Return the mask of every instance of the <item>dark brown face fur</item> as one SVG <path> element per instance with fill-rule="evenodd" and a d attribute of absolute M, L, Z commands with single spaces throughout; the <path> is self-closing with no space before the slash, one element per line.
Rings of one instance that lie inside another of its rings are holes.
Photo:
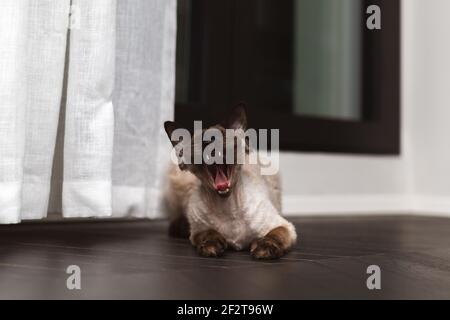
<path fill-rule="evenodd" d="M 222 143 L 218 144 L 223 148 L 215 148 L 213 154 L 218 161 L 210 165 L 204 162 L 197 164 L 190 165 L 188 169 L 199 178 L 203 185 L 209 189 L 215 192 L 222 197 L 226 197 L 230 195 L 236 184 L 241 169 L 241 165 L 237 163 L 237 156 L 238 148 L 236 143 L 235 143 L 227 148 L 227 141 L 225 129 L 222 125 L 217 125 L 208 129 L 215 129 L 221 132 L 223 139 Z M 233 151 L 227 149 L 231 147 L 233 148 L 234 159 L 232 163 L 227 163 L 227 154 Z M 215 140 L 211 142 L 202 142 L 202 153 L 209 144 L 212 147 L 215 143 Z M 221 182 L 223 183 L 218 183 L 218 177 L 222 177 Z M 206 131 L 205 129 L 202 134 Z"/>
<path fill-rule="evenodd" d="M 242 165 L 237 163 L 237 156 L 238 152 L 242 152 L 241 146 L 237 142 L 237 137 L 234 141 L 227 141 L 226 133 L 225 129 L 239 129 L 246 130 L 246 117 L 243 105 L 240 104 L 233 108 L 229 118 L 223 124 L 219 124 L 208 128 L 217 130 L 221 133 L 222 143 L 216 144 L 216 141 L 203 141 L 203 136 L 207 129 L 200 132 L 194 133 L 191 143 L 191 163 L 180 165 L 181 170 L 188 170 L 196 176 L 201 181 L 203 186 L 222 197 L 226 197 L 230 195 L 235 187 L 239 177 L 239 173 Z M 209 146 L 212 148 L 211 144 L 223 147 L 214 149 L 218 154 L 213 154 L 217 162 L 210 164 L 205 163 L 202 156 L 205 149 Z M 174 122 L 165 122 L 165 128 L 170 140 L 174 128 L 178 128 Z M 227 163 L 227 153 L 233 151 L 229 148 L 234 148 L 234 158 L 232 163 Z M 194 159 L 196 153 L 199 154 L 202 160 L 200 164 L 195 164 Z M 201 146 L 196 144 L 201 141 Z"/>

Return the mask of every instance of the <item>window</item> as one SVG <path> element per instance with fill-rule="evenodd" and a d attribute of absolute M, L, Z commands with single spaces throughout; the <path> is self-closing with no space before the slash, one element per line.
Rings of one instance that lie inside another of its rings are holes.
<path fill-rule="evenodd" d="M 285 150 L 380 154 L 398 154 L 400 150 L 399 126 L 400 120 L 399 84 L 400 0 L 287 0 L 283 1 L 271 0 L 179 0 L 178 13 L 176 106 L 176 120 L 187 127 L 192 127 L 193 119 L 203 119 L 208 123 L 216 123 L 231 105 L 240 101 L 247 102 L 250 125 L 255 128 L 280 128 L 280 149 Z M 370 30 L 366 28 L 366 7 L 376 3 L 381 9 L 381 30 Z"/>

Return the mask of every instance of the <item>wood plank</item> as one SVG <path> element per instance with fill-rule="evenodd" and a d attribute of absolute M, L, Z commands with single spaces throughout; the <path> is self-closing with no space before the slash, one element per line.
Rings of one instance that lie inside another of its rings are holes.
<path fill-rule="evenodd" d="M 108 221 L 60 223 L 27 223 L 16 225 L 0 226 L 0 298 L 17 299 L 21 298 L 32 299 L 124 298 L 129 299 L 271 299 L 332 298 L 355 299 L 450 298 L 450 219 L 412 216 L 386 216 L 366 217 L 349 216 L 345 217 L 305 217 L 292 219 L 300 233 L 300 241 L 291 253 L 278 261 L 253 261 L 247 252 L 227 252 L 223 258 L 215 259 L 199 257 L 187 240 L 168 238 L 166 221 Z M 82 290 L 69 291 L 66 287 L 66 267 L 73 264 L 79 265 L 82 271 Z M 382 274 L 382 290 L 376 291 L 366 289 L 367 265 L 379 264 Z"/>

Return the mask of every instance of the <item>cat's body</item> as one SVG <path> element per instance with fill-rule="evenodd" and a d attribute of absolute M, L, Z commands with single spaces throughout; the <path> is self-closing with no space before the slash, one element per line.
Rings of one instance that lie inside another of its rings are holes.
<path fill-rule="evenodd" d="M 290 234 L 290 246 L 296 241 L 296 235 L 294 226 L 280 215 L 281 209 L 281 193 L 279 175 L 261 175 L 259 165 L 255 164 L 243 164 L 238 181 L 232 194 L 227 198 L 220 197 L 204 188 L 199 180 L 190 171 L 182 171 L 175 165 L 171 165 L 169 172 L 169 181 L 165 196 L 173 220 L 180 219 L 179 215 L 183 215 L 187 218 L 190 228 L 189 232 L 191 242 L 193 242 L 195 234 L 211 229 L 215 230 L 221 234 L 232 248 L 239 250 L 249 247 L 253 240 L 262 238 L 272 230 L 278 227 L 286 227 Z"/>
<path fill-rule="evenodd" d="M 192 139 L 188 138 L 176 139 L 174 134 L 178 128 L 174 122 L 165 122 L 165 129 L 174 146 L 188 148 L 177 153 L 178 165 L 172 164 L 169 171 L 164 199 L 171 218 L 169 233 L 173 236 L 189 237 L 191 242 L 202 256 L 219 256 L 229 247 L 238 250 L 249 248 L 253 257 L 259 259 L 273 259 L 281 257 L 292 247 L 297 237 L 294 226 L 281 216 L 281 188 L 278 174 L 263 175 L 260 163 L 268 163 L 258 153 L 257 161 L 249 161 L 256 151 L 252 151 L 245 139 L 241 136 L 227 136 L 227 131 L 233 133 L 246 128 L 246 117 L 244 108 L 239 104 L 224 125 L 217 125 L 203 131 L 197 131 Z M 209 134 L 211 129 L 220 135 L 207 142 L 201 140 Z M 235 161 L 239 150 L 244 151 L 245 162 Z M 202 155 L 200 163 L 193 161 L 198 154 Z M 212 145 L 214 152 L 206 154 Z M 227 155 L 231 155 L 232 163 L 228 162 Z M 245 148 L 237 148 L 240 141 Z M 194 150 L 193 154 L 186 150 Z"/>

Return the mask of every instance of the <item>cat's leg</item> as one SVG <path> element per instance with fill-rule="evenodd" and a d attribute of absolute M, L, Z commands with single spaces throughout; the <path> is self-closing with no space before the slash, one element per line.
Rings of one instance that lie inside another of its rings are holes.
<path fill-rule="evenodd" d="M 296 241 L 296 236 L 295 229 L 292 224 L 288 224 L 288 225 L 276 227 L 269 232 L 263 237 L 259 239 L 255 239 L 251 244 L 250 248 L 252 257 L 256 259 L 277 259 L 285 255 Z"/>
<path fill-rule="evenodd" d="M 169 236 L 177 238 L 185 238 L 185 239 L 189 238 L 190 234 L 190 227 L 189 222 L 186 216 L 182 214 L 180 214 L 174 218 L 170 221 L 169 228 L 168 230 Z"/>
<path fill-rule="evenodd" d="M 191 237 L 191 241 L 196 248 L 198 252 L 201 256 L 210 257 L 217 257 L 222 255 L 225 251 L 227 247 L 227 243 L 224 237 L 218 232 L 212 229 L 207 230 L 196 233 Z"/>

